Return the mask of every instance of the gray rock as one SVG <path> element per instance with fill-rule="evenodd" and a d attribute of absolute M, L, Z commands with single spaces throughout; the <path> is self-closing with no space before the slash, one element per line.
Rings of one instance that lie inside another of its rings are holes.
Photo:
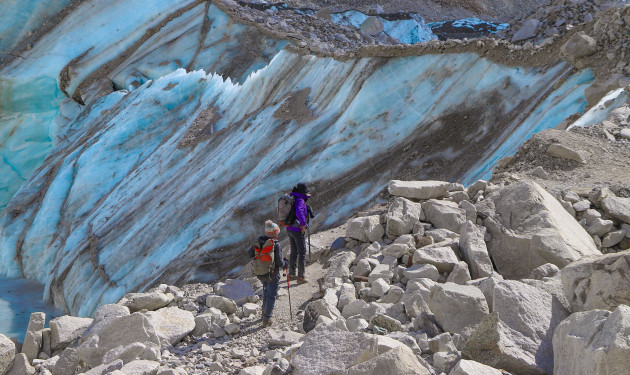
<path fill-rule="evenodd" d="M 594 218 L 590 223 L 586 229 L 589 234 L 599 236 L 603 236 L 611 230 L 613 226 L 613 221 L 609 220 L 605 220 L 598 218 Z"/>
<path fill-rule="evenodd" d="M 582 164 L 586 163 L 585 156 L 579 151 L 570 148 L 561 144 L 554 143 L 549 146 L 546 151 L 549 155 L 553 157 L 576 161 Z"/>
<path fill-rule="evenodd" d="M 461 285 L 465 285 L 468 281 L 472 280 L 470 275 L 468 266 L 466 262 L 460 261 L 454 267 L 447 279 L 447 282 L 450 282 Z"/>
<path fill-rule="evenodd" d="M 61 354 L 58 359 L 52 367 L 51 372 L 55 375 L 72 375 L 76 374 L 80 359 L 78 355 L 78 351 L 73 348 L 66 348 Z M 95 365 L 89 367 L 94 367 L 101 362 Z"/>
<path fill-rule="evenodd" d="M 336 307 L 328 304 L 324 301 L 320 299 L 310 302 L 306 307 L 304 311 L 304 316 L 302 326 L 303 331 L 307 333 L 311 331 L 316 326 L 318 318 L 321 316 L 334 320 L 343 316 Z"/>
<path fill-rule="evenodd" d="M 374 281 L 381 278 L 385 280 L 389 283 L 391 283 L 393 276 L 393 272 L 391 271 L 389 266 L 385 264 L 380 264 L 375 267 L 372 270 L 368 278 L 370 284 L 374 283 Z"/>
<path fill-rule="evenodd" d="M 467 221 L 461 225 L 460 233 L 459 246 L 462 256 L 469 266 L 471 277 L 475 279 L 490 276 L 494 270 L 487 248 L 483 233 L 477 225 L 470 221 Z"/>
<path fill-rule="evenodd" d="M 470 197 L 468 195 L 465 191 L 451 191 L 453 192 L 449 192 L 449 198 L 458 204 L 463 201 L 470 201 Z"/>
<path fill-rule="evenodd" d="M 384 26 L 380 19 L 376 17 L 370 16 L 360 25 L 360 30 L 366 34 L 372 36 L 376 36 L 380 35 L 383 31 Z"/>
<path fill-rule="evenodd" d="M 379 298 L 383 297 L 386 294 L 390 287 L 389 283 L 388 283 L 383 279 L 377 279 L 371 283 L 372 285 L 370 289 L 370 295 Z"/>
<path fill-rule="evenodd" d="M 88 318 L 82 318 L 70 316 L 61 316 L 50 321 L 49 325 L 51 329 L 51 350 L 59 350 L 64 348 L 82 335 L 92 323 L 94 319 Z"/>
<path fill-rule="evenodd" d="M 596 310 L 574 313 L 556 327 L 553 337 L 554 367 L 553 373 L 557 375 L 590 374 L 620 374 L 627 373 L 630 368 L 630 344 L 627 339 L 630 335 L 630 307 L 621 305 L 612 312 L 605 310 Z"/>
<path fill-rule="evenodd" d="M 324 278 L 324 282 L 328 284 L 335 278 L 340 278 L 345 281 L 349 280 L 351 275 L 350 271 L 350 267 L 356 258 L 356 254 L 351 251 L 344 251 L 338 253 L 332 257 L 329 261 L 330 266 L 329 267 Z"/>
<path fill-rule="evenodd" d="M 418 360 L 411 349 L 405 346 L 398 346 L 366 361 L 360 363 L 349 368 L 340 374 L 347 375 L 380 375 L 385 374 L 408 375 L 429 375 L 430 373 Z"/>
<path fill-rule="evenodd" d="M 514 35 L 511 40 L 512 44 L 513 43 L 525 40 L 530 39 L 536 36 L 542 24 L 539 20 L 535 19 L 527 19 Z"/>
<path fill-rule="evenodd" d="M 436 229 L 426 230 L 425 235 L 430 237 L 433 238 L 434 242 L 436 243 L 444 241 L 451 239 L 459 239 L 459 234 L 449 230 L 441 228 L 442 229 Z"/>
<path fill-rule="evenodd" d="M 109 374 L 114 371 L 117 370 L 121 370 L 124 365 L 123 361 L 121 360 L 116 360 L 110 363 L 100 365 L 86 372 L 85 375 L 98 375 Z M 177 375 L 179 374 L 174 374 Z"/>
<path fill-rule="evenodd" d="M 389 332 L 397 332 L 403 330 L 402 325 L 399 321 L 395 319 L 384 314 L 379 313 L 372 317 L 369 323 L 370 327 L 377 326 L 383 328 Z"/>
<path fill-rule="evenodd" d="M 630 128 L 625 128 L 620 131 L 620 136 L 625 139 L 630 140 Z"/>
<path fill-rule="evenodd" d="M 404 276 L 409 280 L 420 278 L 427 278 L 432 280 L 437 281 L 439 277 L 439 272 L 437 268 L 431 264 L 418 264 L 411 267 L 407 268 L 403 271 Z"/>
<path fill-rule="evenodd" d="M 237 375 L 263 375 L 264 371 L 265 371 L 266 367 L 261 365 L 256 365 L 258 366 L 253 366 L 242 369 L 240 371 Z"/>
<path fill-rule="evenodd" d="M 286 330 L 281 330 L 271 329 L 267 331 L 268 338 L 267 341 L 270 346 L 279 346 L 284 347 L 293 345 L 299 342 L 304 335 L 300 333 L 292 331 Z"/>
<path fill-rule="evenodd" d="M 12 367 L 7 373 L 7 375 L 33 375 L 36 373 L 36 369 L 31 366 L 28 359 L 24 353 L 20 353 L 15 356 Z"/>
<path fill-rule="evenodd" d="M 415 251 L 412 260 L 414 264 L 430 264 L 436 267 L 439 272 L 451 272 L 453 268 L 459 261 L 459 260 L 451 247 L 424 247 Z"/>
<path fill-rule="evenodd" d="M 145 309 L 151 311 L 164 307 L 173 301 L 174 297 L 171 293 L 166 294 L 159 292 L 152 292 L 150 293 L 129 293 L 118 303 L 129 308 L 130 311 L 133 312 Z"/>
<path fill-rule="evenodd" d="M 498 281 L 494 288 L 493 313 L 486 317 L 466 342 L 463 353 L 465 357 L 478 361 L 492 367 L 505 369 L 510 372 L 521 374 L 550 374 L 553 370 L 552 334 L 555 328 L 569 313 L 561 301 L 547 290 L 545 283 L 539 281 L 528 284 L 514 280 Z"/>
<path fill-rule="evenodd" d="M 159 349 L 160 348 L 153 344 L 146 345 L 140 342 L 136 342 L 125 346 L 119 346 L 108 351 L 103 357 L 103 363 L 107 364 L 119 361 L 123 364 L 129 363 L 136 360 L 159 360 L 161 356 Z"/>
<path fill-rule="evenodd" d="M 29 363 L 38 357 L 42 344 L 42 329 L 37 331 L 27 331 L 25 334 L 24 343 L 22 347 L 22 352 L 27 356 Z"/>
<path fill-rule="evenodd" d="M 359 315 L 363 309 L 367 304 L 364 300 L 358 299 L 353 301 L 352 301 L 346 305 L 343 309 L 342 315 L 344 318 L 348 318 L 352 316 Z"/>
<path fill-rule="evenodd" d="M 369 275 L 372 270 L 371 267 L 370 262 L 366 259 L 365 258 L 360 260 L 359 261 L 353 270 L 353 273 L 352 273 L 354 277 L 359 276 L 365 276 Z"/>
<path fill-rule="evenodd" d="M 457 233 L 459 233 L 461 226 L 466 220 L 466 212 L 453 202 L 431 199 L 426 202 L 422 203 L 422 209 L 427 220 L 433 224 L 437 228 L 445 228 Z"/>
<path fill-rule="evenodd" d="M 2 334 L 0 334 L 0 374 L 3 375 L 10 369 L 14 360 L 16 354 L 15 351 L 16 350 L 15 345 L 9 338 Z"/>
<path fill-rule="evenodd" d="M 416 223 L 418 223 L 421 215 L 422 209 L 420 204 L 398 196 L 390 206 L 386 218 L 387 222 L 386 227 L 386 233 L 388 237 L 393 238 L 402 235 L 411 233 Z"/>
<path fill-rule="evenodd" d="M 519 181 L 501 189 L 490 196 L 484 203 L 488 207 L 484 224 L 492 236 L 488 244 L 488 251 L 498 272 L 506 278 L 527 278 L 532 270 L 546 263 L 551 263 L 561 268 L 573 261 L 589 255 L 601 254 L 597 249 L 591 237 L 560 204 L 557 200 L 533 181 Z"/>
<path fill-rule="evenodd" d="M 623 240 L 627 233 L 623 230 L 618 230 L 620 231 L 615 231 L 607 233 L 605 236 L 602 240 L 602 242 L 601 246 L 604 247 L 612 247 L 618 244 Z"/>
<path fill-rule="evenodd" d="M 588 210 L 590 207 L 591 203 L 588 199 L 584 199 L 573 204 L 573 207 L 576 212 L 582 212 Z"/>
<path fill-rule="evenodd" d="M 140 313 L 134 313 L 130 315 L 117 317 L 108 322 L 97 332 L 95 332 L 91 339 L 82 343 L 77 349 L 77 354 L 85 363 L 91 367 L 95 367 L 101 364 L 104 355 L 110 350 L 120 346 L 124 347 L 132 343 L 141 342 L 148 346 L 151 345 L 160 348 L 161 344 L 160 338 L 146 316 Z"/>
<path fill-rule="evenodd" d="M 438 352 L 433 355 L 433 366 L 435 370 L 441 373 L 446 373 L 450 372 L 453 367 L 454 367 L 461 357 L 457 352 L 449 352 L 451 353 L 443 352 Z"/>
<path fill-rule="evenodd" d="M 398 259 L 409 252 L 411 249 L 407 244 L 395 243 L 392 244 L 387 246 L 386 246 L 382 249 L 382 253 L 383 255 L 393 257 L 393 258 Z M 415 246 L 413 248 L 415 251 Z"/>
<path fill-rule="evenodd" d="M 630 198 L 609 197 L 601 200 L 601 204 L 604 211 L 609 216 L 625 222 L 630 224 Z"/>
<path fill-rule="evenodd" d="M 549 177 L 548 173 L 545 170 L 542 166 L 539 166 L 535 168 L 531 173 L 532 176 L 537 177 L 543 179 L 548 179 Z"/>
<path fill-rule="evenodd" d="M 595 309 L 606 309 L 611 310 L 622 304 L 630 305 L 630 281 L 627 276 L 630 272 L 630 251 L 615 253 L 587 258 L 575 262 L 562 269 L 561 277 L 564 293 L 570 304 L 572 312 L 583 311 Z"/>
<path fill-rule="evenodd" d="M 353 363 L 358 363 L 359 359 L 368 360 L 377 355 L 377 339 L 372 335 L 361 333 L 356 333 L 337 330 L 315 330 L 306 335 L 302 345 L 291 357 L 291 364 L 293 367 L 293 375 L 314 375 L 327 374 L 337 371 L 343 371 L 350 367 Z"/>
<path fill-rule="evenodd" d="M 160 363 L 155 361 L 141 360 L 137 360 L 129 363 L 124 366 L 120 371 L 127 375 L 156 375 L 158 370 L 160 366 Z"/>
<path fill-rule="evenodd" d="M 249 297 L 255 295 L 252 285 L 248 282 L 243 280 L 233 279 L 227 279 L 216 289 L 216 294 L 227 298 L 237 302 L 239 304 L 245 303 Z"/>
<path fill-rule="evenodd" d="M 476 208 L 474 204 L 468 201 L 463 201 L 459 202 L 458 207 L 459 207 L 465 211 L 466 215 L 466 220 L 476 222 L 477 216 L 477 212 Z"/>
<path fill-rule="evenodd" d="M 237 311 L 237 307 L 236 303 L 232 300 L 225 297 L 220 296 L 216 295 L 208 295 L 206 298 L 206 306 L 208 307 L 215 308 L 227 314 L 233 314 Z"/>
<path fill-rule="evenodd" d="M 444 197 L 448 196 L 448 191 L 450 183 L 442 181 L 409 181 L 391 180 L 388 185 L 388 191 L 391 195 L 398 196 L 410 199 L 425 200 Z"/>
<path fill-rule="evenodd" d="M 445 331 L 460 334 L 465 338 L 469 336 L 481 321 L 489 312 L 488 306 L 484 296 L 480 290 L 473 286 L 465 286 L 447 282 L 444 284 L 436 284 L 432 287 L 428 302 L 428 306 L 433 313 L 436 320 Z"/>
<path fill-rule="evenodd" d="M 432 353 L 443 352 L 458 352 L 453 341 L 452 336 L 448 333 L 442 333 L 434 337 L 429 340 L 428 341 L 429 348 Z"/>
<path fill-rule="evenodd" d="M 555 265 L 550 263 L 548 263 L 538 267 L 531 272 L 529 277 L 532 279 L 541 280 L 547 277 L 552 277 L 556 276 L 560 272 L 559 268 Z"/>
<path fill-rule="evenodd" d="M 348 223 L 346 231 L 346 237 L 353 238 L 363 242 L 374 242 L 381 239 L 385 233 L 385 230 L 381 224 L 379 215 L 374 215 L 372 216 L 355 218 Z"/>
<path fill-rule="evenodd" d="M 176 307 L 167 307 L 155 311 L 149 312 L 145 314 L 158 335 L 166 340 L 170 345 L 174 345 L 191 332 L 192 332 L 195 327 L 195 320 L 193 314 L 188 311 L 182 310 Z"/>
<path fill-rule="evenodd" d="M 591 37 L 587 35 L 582 32 L 575 34 L 560 48 L 561 53 L 570 63 L 575 64 L 577 59 L 589 56 L 595 53 L 597 49 L 597 44 L 595 40 Z"/>
<path fill-rule="evenodd" d="M 469 360 L 461 359 L 457 364 L 451 371 L 448 375 L 502 375 L 503 373 L 499 370 L 475 361 Z"/>

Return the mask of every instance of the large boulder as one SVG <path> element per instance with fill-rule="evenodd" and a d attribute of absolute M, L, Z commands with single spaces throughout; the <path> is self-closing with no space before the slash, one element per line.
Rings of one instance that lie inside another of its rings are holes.
<path fill-rule="evenodd" d="M 572 262 L 585 256 L 601 254 L 597 249 L 591 237 L 582 227 L 562 206 L 558 201 L 535 182 L 526 180 L 514 183 L 491 194 L 484 202 L 481 212 L 484 217 L 484 224 L 492 236 L 488 244 L 488 251 L 499 273 L 508 278 L 526 278 L 532 270 L 546 263 L 551 263 L 561 268 Z"/>
<path fill-rule="evenodd" d="M 346 231 L 346 237 L 352 238 L 364 242 L 374 242 L 382 238 L 385 233 L 385 230 L 381 224 L 379 215 L 374 215 L 372 216 L 355 218 L 348 223 Z"/>
<path fill-rule="evenodd" d="M 460 334 L 466 338 L 473 332 L 475 328 L 489 312 L 488 306 L 485 297 L 479 289 L 473 286 L 464 286 L 448 282 L 444 284 L 436 284 L 431 288 L 431 292 L 428 301 L 428 306 L 433 313 L 436 320 L 445 331 Z"/>
<path fill-rule="evenodd" d="M 459 248 L 464 259 L 468 265 L 472 278 L 475 279 L 490 276 L 494 271 L 491 259 L 490 259 L 485 241 L 484 234 L 478 226 L 470 221 L 467 221 L 461 226 L 460 231 Z"/>
<path fill-rule="evenodd" d="M 553 336 L 554 364 L 553 374 L 558 375 L 589 374 L 627 374 L 630 368 L 630 312 L 630 307 L 621 305 L 612 312 L 605 310 L 596 310 L 574 313 L 557 326 Z"/>
<path fill-rule="evenodd" d="M 142 360 L 137 360 L 129 363 L 124 366 L 120 371 L 126 375 L 156 375 L 160 366 L 160 363 L 156 361 Z"/>
<path fill-rule="evenodd" d="M 605 213 L 609 216 L 625 222 L 630 224 L 630 198 L 608 197 L 601 200 L 601 205 Z"/>
<path fill-rule="evenodd" d="M 377 341 L 374 335 L 362 333 L 355 333 L 334 329 L 320 330 L 318 329 L 311 332 L 306 336 L 302 345 L 291 357 L 291 364 L 293 367 L 293 375 L 324 375 L 332 373 L 335 371 L 344 371 L 352 365 L 360 358 L 367 360 L 377 355 Z"/>
<path fill-rule="evenodd" d="M 530 39 L 536 36 L 542 24 L 543 23 L 536 19 L 529 19 L 524 22 L 518 30 L 513 36 L 511 40 L 512 43 Z"/>
<path fill-rule="evenodd" d="M 95 367 L 101 364 L 104 356 L 107 352 L 119 346 L 126 346 L 133 343 L 139 342 L 160 348 L 161 344 L 159 336 L 147 317 L 141 313 L 134 313 L 130 315 L 117 317 L 109 321 L 101 327 L 99 331 L 94 332 L 90 339 L 82 343 L 77 349 L 77 353 L 82 360 L 91 367 Z"/>
<path fill-rule="evenodd" d="M 449 182 L 439 181 L 433 181 L 429 180 L 425 181 L 409 181 L 391 180 L 388 185 L 388 192 L 392 195 L 412 199 L 425 200 L 444 197 L 448 196 L 448 191 L 450 184 Z"/>
<path fill-rule="evenodd" d="M 344 281 L 350 279 L 351 276 L 350 267 L 356 258 L 356 254 L 351 251 L 344 251 L 338 253 L 332 257 L 329 261 L 330 266 L 329 267 L 324 278 L 326 282 L 330 282 L 336 278 L 340 278 L 344 280 Z"/>
<path fill-rule="evenodd" d="M 49 325 L 51 329 L 51 348 L 53 351 L 65 348 L 69 344 L 79 338 L 87 329 L 92 323 L 94 319 L 88 318 L 82 318 L 70 316 L 61 316 L 50 321 Z"/>
<path fill-rule="evenodd" d="M 322 299 L 318 299 L 309 303 L 306 307 L 304 311 L 304 316 L 302 324 L 303 331 L 308 333 L 316 326 L 318 318 L 321 316 L 334 320 L 343 316 L 336 307 L 331 305 L 327 303 Z"/>
<path fill-rule="evenodd" d="M 11 369 L 7 373 L 7 375 L 35 375 L 36 369 L 31 366 L 28 359 L 24 353 L 20 353 L 15 356 Z"/>
<path fill-rule="evenodd" d="M 597 51 L 597 45 L 596 40 L 589 36 L 582 32 L 575 34 L 562 46 L 560 50 L 562 55 L 571 63 L 575 65 L 579 59 L 589 56 L 593 54 Z"/>
<path fill-rule="evenodd" d="M 34 312 L 31 313 L 27 330 L 25 334 L 24 342 L 22 347 L 22 351 L 27 357 L 30 363 L 37 358 L 41 348 L 43 339 L 42 333 L 45 323 L 45 313 L 41 312 Z"/>
<path fill-rule="evenodd" d="M 444 228 L 456 233 L 459 233 L 461 226 L 466 220 L 466 211 L 458 206 L 458 204 L 454 202 L 431 199 L 426 202 L 422 203 L 422 211 L 424 212 L 425 218 L 437 228 Z"/>
<path fill-rule="evenodd" d="M 404 345 L 400 345 L 366 361 L 353 366 L 341 374 L 346 375 L 381 375 L 385 374 L 408 375 L 426 375 L 430 374 L 429 370 L 421 365 L 411 349 Z"/>
<path fill-rule="evenodd" d="M 606 309 L 611 310 L 622 304 L 630 305 L 630 280 L 628 276 L 630 272 L 630 250 L 626 251 L 593 257 L 574 262 L 561 270 L 561 279 L 565 295 L 569 301 L 572 312 L 583 311 L 595 309 Z"/>
<path fill-rule="evenodd" d="M 182 310 L 176 307 L 167 307 L 151 312 L 145 313 L 150 323 L 154 328 L 159 336 L 165 339 L 170 345 L 174 345 L 178 342 L 195 328 L 195 319 L 192 313 L 189 311 Z"/>
<path fill-rule="evenodd" d="M 539 281 L 532 280 L 528 283 L 513 280 L 497 281 L 494 287 L 493 313 L 484 319 L 466 343 L 463 354 L 467 357 L 495 368 L 502 368 L 513 373 L 524 374 L 551 374 L 553 369 L 553 354 L 552 337 L 555 327 L 570 314 L 564 304 L 555 294 L 550 291 L 553 287 Z"/>
<path fill-rule="evenodd" d="M 210 308 L 215 308 L 227 314 L 233 314 L 237 311 L 237 307 L 236 303 L 232 300 L 228 298 L 216 295 L 208 295 L 206 298 L 206 306 Z"/>
<path fill-rule="evenodd" d="M 415 225 L 419 222 L 422 212 L 422 208 L 420 204 L 398 196 L 390 206 L 386 218 L 387 219 L 386 226 L 386 233 L 388 237 L 393 238 L 402 235 L 411 233 Z"/>
<path fill-rule="evenodd" d="M 15 344 L 9 338 L 2 334 L 0 334 L 0 375 L 4 375 L 11 367 L 14 360 L 16 354 L 15 351 Z"/>

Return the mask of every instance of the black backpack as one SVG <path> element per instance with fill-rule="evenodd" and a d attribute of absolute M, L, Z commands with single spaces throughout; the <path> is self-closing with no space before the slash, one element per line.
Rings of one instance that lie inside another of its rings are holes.
<path fill-rule="evenodd" d="M 285 194 L 278 199 L 278 204 L 277 208 L 278 218 L 279 223 L 284 226 L 289 226 L 293 225 L 296 220 L 295 207 L 295 201 L 293 197 L 288 194 Z"/>

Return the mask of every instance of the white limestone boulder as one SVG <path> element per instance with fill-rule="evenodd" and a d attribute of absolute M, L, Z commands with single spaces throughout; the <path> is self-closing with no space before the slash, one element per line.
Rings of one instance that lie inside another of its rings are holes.
<path fill-rule="evenodd" d="M 456 233 L 459 233 L 461 225 L 467 220 L 466 211 L 458 206 L 458 204 L 453 202 L 432 199 L 422 203 L 422 210 L 427 221 L 431 222 L 436 228 L 444 228 Z"/>
<path fill-rule="evenodd" d="M 346 231 L 346 237 L 352 238 L 364 242 L 374 242 L 382 238 L 385 233 L 385 230 L 380 222 L 380 215 L 372 215 L 374 216 L 361 217 L 353 219 L 348 223 Z"/>
<path fill-rule="evenodd" d="M 585 256 L 601 254 L 597 249 L 591 237 L 554 197 L 533 181 L 524 180 L 514 183 L 491 194 L 483 203 L 484 224 L 491 236 L 488 246 L 488 251 L 499 273 L 508 278 L 525 278 L 537 267 L 550 262 L 561 268 L 572 262 Z"/>
<path fill-rule="evenodd" d="M 80 337 L 92 323 L 94 319 L 88 318 L 84 318 L 69 316 L 62 316 L 57 318 L 52 319 L 49 323 L 51 330 L 51 350 L 57 350 L 62 349 Z"/>
<path fill-rule="evenodd" d="M 158 335 L 166 340 L 170 345 L 174 345 L 191 332 L 192 332 L 195 327 L 195 320 L 193 314 L 188 311 L 182 310 L 176 307 L 167 307 L 155 311 L 149 312 L 145 314 Z"/>
<path fill-rule="evenodd" d="M 232 300 L 225 297 L 220 296 L 216 295 L 208 295 L 206 298 L 206 306 L 211 308 L 215 308 L 229 315 L 233 314 L 237 311 L 237 307 L 236 303 Z"/>
<path fill-rule="evenodd" d="M 412 233 L 413 228 L 420 220 L 422 209 L 421 205 L 404 198 L 398 196 L 390 206 L 386 218 L 386 235 L 390 238 L 394 238 L 401 235 Z"/>
<path fill-rule="evenodd" d="M 474 279 L 490 276 L 493 272 L 493 267 L 484 238 L 484 234 L 478 226 L 470 221 L 466 221 L 460 228 L 459 248 L 464 261 L 468 264 L 471 277 Z"/>
<path fill-rule="evenodd" d="M 463 359 L 461 359 L 457 364 L 451 371 L 448 375 L 501 375 L 504 373 L 499 370 L 475 361 Z"/>
<path fill-rule="evenodd" d="M 572 312 L 583 311 L 595 309 L 606 309 L 611 310 L 622 304 L 630 304 L 630 267 L 630 250 L 583 259 L 570 264 L 561 270 L 561 277 L 564 293 L 570 304 Z"/>
<path fill-rule="evenodd" d="M 605 213 L 609 216 L 617 219 L 622 221 L 626 223 L 630 223 L 630 198 L 612 197 L 608 197 L 601 200 L 601 205 Z"/>
<path fill-rule="evenodd" d="M 429 375 L 430 371 L 420 363 L 414 354 L 413 351 L 404 345 L 400 345 L 368 360 L 355 365 L 349 368 L 340 374 L 347 375 L 381 375 L 385 374 L 408 375 Z"/>
<path fill-rule="evenodd" d="M 377 355 L 377 341 L 374 335 L 362 333 L 356 333 L 333 329 L 322 330 L 316 329 L 305 336 L 304 341 L 300 348 L 292 355 L 290 361 L 293 368 L 292 375 L 315 375 L 328 374 L 338 371 L 344 371 L 350 367 L 360 358 L 367 360 L 371 359 Z"/>
<path fill-rule="evenodd" d="M 411 267 L 407 268 L 403 271 L 404 276 L 409 280 L 421 278 L 427 278 L 432 280 L 437 281 L 439 277 L 439 271 L 434 265 L 430 264 L 416 264 Z"/>
<path fill-rule="evenodd" d="M 16 354 L 15 351 L 15 344 L 9 338 L 2 334 L 0 334 L 0 375 L 4 375 L 11 367 L 14 360 Z"/>
<path fill-rule="evenodd" d="M 459 260 L 457 256 L 451 247 L 445 247 L 425 247 L 418 249 L 414 252 L 412 260 L 413 264 L 429 264 L 435 266 L 439 272 L 451 272 Z"/>
<path fill-rule="evenodd" d="M 15 356 L 11 368 L 6 375 L 35 375 L 37 371 L 33 366 L 31 366 L 28 359 L 24 353 L 20 353 Z"/>
<path fill-rule="evenodd" d="M 559 323 L 569 315 L 565 305 L 566 301 L 562 301 L 560 292 L 553 290 L 554 286 L 538 281 L 531 280 L 527 283 L 515 280 L 495 281 L 492 314 L 488 315 L 467 340 L 463 352 L 464 356 L 495 368 L 501 368 L 513 373 L 524 374 L 550 374 L 553 370 L 553 350 L 552 339 L 554 330 Z"/>
<path fill-rule="evenodd" d="M 431 292 L 428 299 L 428 305 L 436 320 L 445 331 L 460 334 L 466 338 L 473 332 L 475 328 L 489 312 L 488 306 L 485 297 L 479 289 L 473 286 L 465 286 L 447 282 L 444 284 L 436 284 L 431 288 Z"/>
<path fill-rule="evenodd" d="M 630 307 L 621 305 L 611 312 L 607 310 L 593 310 L 575 313 L 563 321 L 556 327 L 553 337 L 554 364 L 553 375 L 600 374 L 624 374 L 629 372 L 630 363 Z"/>
<path fill-rule="evenodd" d="M 320 316 L 323 316 L 329 319 L 335 320 L 343 317 L 340 311 L 334 306 L 330 305 L 323 300 L 319 299 L 309 303 L 306 307 L 304 311 L 304 316 L 302 324 L 302 330 L 307 333 L 311 331 L 317 325 L 317 321 Z"/>
<path fill-rule="evenodd" d="M 142 360 L 136 360 L 124 365 L 120 371 L 126 375 L 156 375 L 158 370 L 160 366 L 160 363 L 156 361 Z"/>
<path fill-rule="evenodd" d="M 388 184 L 388 192 L 392 195 L 410 199 L 425 200 L 444 197 L 448 196 L 448 191 L 450 183 L 442 181 L 433 181 L 429 180 L 425 181 L 409 181 L 391 180 Z"/>

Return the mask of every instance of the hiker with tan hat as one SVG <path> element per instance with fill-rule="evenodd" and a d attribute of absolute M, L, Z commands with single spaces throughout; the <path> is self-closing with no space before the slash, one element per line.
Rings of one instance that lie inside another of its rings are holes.
<path fill-rule="evenodd" d="M 248 255 L 252 260 L 254 273 L 263 284 L 263 325 L 268 326 L 272 324 L 271 319 L 279 287 L 280 273 L 280 269 L 288 268 L 286 262 L 282 257 L 282 252 L 277 238 L 280 232 L 279 226 L 268 219 L 265 223 L 265 231 L 266 235 L 259 237 L 248 251 Z"/>

